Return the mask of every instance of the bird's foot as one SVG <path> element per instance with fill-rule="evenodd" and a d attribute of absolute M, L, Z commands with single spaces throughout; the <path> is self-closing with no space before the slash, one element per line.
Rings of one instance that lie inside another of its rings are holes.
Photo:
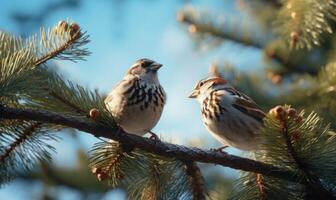
<path fill-rule="evenodd" d="M 160 141 L 159 137 L 157 136 L 158 135 L 151 131 L 148 131 L 149 135 L 150 134 L 152 135 L 148 138 L 155 141 Z"/>
<path fill-rule="evenodd" d="M 230 147 L 227 145 L 224 146 L 219 148 L 211 148 L 210 151 L 212 151 L 222 153 L 228 153 L 224 151 L 227 147 Z"/>

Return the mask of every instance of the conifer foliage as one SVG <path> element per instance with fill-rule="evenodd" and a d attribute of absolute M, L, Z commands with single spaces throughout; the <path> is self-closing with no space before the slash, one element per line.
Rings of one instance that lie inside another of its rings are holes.
<path fill-rule="evenodd" d="M 13 36 L 4 32 L 0 32 L 1 43 L 0 46 L 0 101 L 1 106 L 8 106 L 16 108 L 31 107 L 37 107 L 38 103 L 38 96 L 48 97 L 47 88 L 48 80 L 54 76 L 47 74 L 45 63 L 51 59 L 57 59 L 70 60 L 74 61 L 83 59 L 84 56 L 89 55 L 88 50 L 81 47 L 89 42 L 88 37 L 85 33 L 81 33 L 78 25 L 73 22 L 70 26 L 67 22 L 63 21 L 52 29 L 46 30 L 42 29 L 39 36 L 33 36 L 25 40 L 19 37 Z M 50 160 L 50 153 L 55 149 L 47 143 L 50 140 L 55 140 L 56 136 L 51 133 L 62 128 L 57 125 L 44 124 L 36 121 L 16 120 L 1 119 L 0 145 L 1 165 L 0 169 L 1 179 L 0 184 L 2 185 L 13 178 L 19 171 L 32 169 L 38 162 Z"/>
<path fill-rule="evenodd" d="M 258 136 L 259 146 L 258 150 L 250 153 L 250 159 L 242 158 L 228 154 L 181 146 L 134 136 L 129 136 L 118 127 L 103 103 L 103 95 L 66 80 L 53 69 L 49 61 L 56 59 L 76 62 L 91 54 L 85 46 L 89 41 L 88 35 L 75 23 L 63 21 L 51 29 L 46 30 L 42 28 L 40 34 L 24 39 L 0 31 L 0 187 L 8 183 L 20 173 L 33 170 L 35 166 L 42 162 L 50 162 L 51 154 L 55 149 L 50 145 L 50 141 L 57 140 L 57 131 L 66 128 L 77 128 L 97 136 L 105 136 L 99 132 L 109 130 L 118 141 L 102 139 L 94 145 L 89 153 L 89 168 L 98 181 L 107 182 L 111 188 L 120 187 L 126 189 L 129 199 L 204 199 L 208 198 L 227 199 L 227 196 L 213 195 L 215 191 L 207 191 L 206 176 L 202 177 L 202 171 L 197 162 L 217 164 L 243 170 L 231 195 L 231 199 L 336 199 L 336 160 L 335 105 L 336 64 L 332 53 L 335 49 L 335 36 L 328 34 L 334 31 L 335 4 L 333 0 L 313 1 L 294 0 L 252 1 L 239 0 L 237 4 L 239 8 L 255 18 L 260 26 L 260 30 L 256 31 L 242 26 L 231 27 L 216 20 L 215 16 L 206 14 L 196 9 L 189 8 L 178 13 L 178 20 L 185 25 L 197 42 L 215 41 L 218 46 L 225 40 L 231 40 L 246 46 L 253 47 L 264 53 L 267 68 L 263 74 L 255 75 L 237 71 L 233 68 L 212 66 L 211 75 L 222 76 L 253 98 L 266 110 L 270 110 L 264 120 L 264 124 Z M 14 117 L 5 112 L 5 108 L 23 112 Z M 42 120 L 48 116 L 56 116 L 59 120 Z M 253 33 L 257 32 L 268 37 L 258 38 Z M 264 12 L 258 12 L 262 6 Z M 122 134 L 129 140 L 123 139 Z"/>
<path fill-rule="evenodd" d="M 178 15 L 178 20 L 187 26 L 187 30 L 197 43 L 206 43 L 212 40 L 217 40 L 219 45 L 228 40 L 238 43 L 244 46 L 253 47 L 264 54 L 265 72 L 257 74 L 249 74 L 235 70 L 230 64 L 217 64 L 212 66 L 210 73 L 217 76 L 222 76 L 257 101 L 265 110 L 270 109 L 269 113 L 264 120 L 264 124 L 259 136 L 260 143 L 258 151 L 251 153 L 251 158 L 293 171 L 300 179 L 295 182 L 274 178 L 266 175 L 247 172 L 242 173 L 230 198 L 234 199 L 336 199 L 334 178 L 336 170 L 332 167 L 336 164 L 335 155 L 335 134 L 333 130 L 335 126 L 335 99 L 335 61 L 333 57 L 335 36 L 331 34 L 335 29 L 335 0 L 319 1 L 312 0 L 306 1 L 296 0 L 252 1 L 240 0 L 235 3 L 239 9 L 257 22 L 257 28 L 242 26 L 244 22 L 232 23 L 228 17 L 223 21 L 223 16 L 218 17 L 213 13 L 205 12 L 197 8 L 189 7 L 181 11 Z M 263 35 L 261 39 L 256 36 Z M 281 104 L 286 106 L 274 106 Z"/>
<path fill-rule="evenodd" d="M 48 61 L 54 59 L 75 61 L 84 59 L 91 53 L 83 46 L 89 42 L 87 34 L 81 30 L 78 24 L 62 21 L 49 31 L 42 28 L 39 36 L 34 36 L 26 40 L 1 32 L 1 71 L 0 80 L 1 108 L 5 107 L 48 111 L 93 122 L 102 127 L 117 128 L 110 113 L 106 110 L 102 97 L 97 91 L 92 92 L 77 84 L 65 80 L 48 65 Z M 193 176 L 189 173 L 197 170 L 197 184 L 201 185 L 202 178 L 195 163 L 192 170 L 186 171 L 186 163 L 179 160 L 167 158 L 136 149 L 130 145 L 126 145 L 113 141 L 104 141 L 94 145 L 90 154 L 90 165 L 93 175 L 97 176 L 97 181 L 103 181 L 107 180 L 111 187 L 119 187 L 123 186 L 129 190 L 129 197 L 137 199 L 165 199 L 192 198 L 193 192 L 200 196 L 204 196 L 202 191 L 193 190 Z M 50 162 L 51 154 L 55 149 L 47 142 L 58 139 L 53 132 L 58 131 L 66 127 L 56 124 L 47 124 L 32 120 L 8 119 L 3 117 L 0 122 L 0 171 L 1 177 L 0 182 L 1 186 L 14 178 L 17 174 L 34 169 L 36 165 L 42 162 Z"/>

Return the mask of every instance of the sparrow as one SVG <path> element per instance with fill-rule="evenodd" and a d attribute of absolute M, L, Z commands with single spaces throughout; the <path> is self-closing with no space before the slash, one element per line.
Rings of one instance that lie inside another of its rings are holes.
<path fill-rule="evenodd" d="M 223 144 L 247 151 L 254 150 L 256 149 L 258 144 L 256 140 L 256 136 L 263 123 L 263 119 L 266 115 L 251 98 L 234 88 L 225 79 L 218 77 L 212 77 L 202 80 L 195 86 L 189 98 L 196 98 L 201 106 L 202 121 L 209 132 L 218 140 Z"/>
<path fill-rule="evenodd" d="M 144 58 L 136 61 L 130 68 L 122 80 L 113 88 L 104 101 L 107 108 L 114 118 L 115 121 L 125 132 L 142 136 L 148 132 L 152 134 L 151 130 L 156 125 L 160 118 L 166 101 L 166 94 L 159 82 L 158 75 L 158 71 L 163 65 L 149 59 Z"/>

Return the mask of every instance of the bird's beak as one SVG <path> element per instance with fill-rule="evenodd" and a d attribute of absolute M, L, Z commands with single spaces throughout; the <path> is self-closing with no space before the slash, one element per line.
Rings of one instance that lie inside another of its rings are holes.
<path fill-rule="evenodd" d="M 197 98 L 198 94 L 198 92 L 199 91 L 195 90 L 189 95 L 189 98 Z"/>
<path fill-rule="evenodd" d="M 150 66 L 153 71 L 157 71 L 163 66 L 161 65 L 163 64 L 155 63 Z"/>

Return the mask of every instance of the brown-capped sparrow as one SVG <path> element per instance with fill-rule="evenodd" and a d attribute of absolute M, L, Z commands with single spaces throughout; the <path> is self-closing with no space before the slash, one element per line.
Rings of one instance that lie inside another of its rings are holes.
<path fill-rule="evenodd" d="M 122 81 L 119 82 L 113 89 L 110 94 L 106 97 L 105 102 L 107 108 L 112 114 L 116 122 L 122 129 L 128 133 L 136 134 L 141 136 L 151 131 L 152 128 L 156 125 L 160 118 L 166 99 L 166 95 L 158 80 L 158 70 L 163 66 L 150 59 L 140 59 L 135 62 L 128 71 Z"/>
<path fill-rule="evenodd" d="M 215 138 L 225 145 L 232 146 L 242 150 L 255 150 L 257 146 L 257 142 L 255 137 L 263 123 L 264 113 L 252 99 L 246 95 L 238 91 L 231 86 L 229 84 L 226 80 L 218 77 L 214 77 L 202 80 L 197 84 L 189 97 L 192 98 L 196 98 L 199 102 L 201 106 L 202 119 L 206 127 Z"/>

